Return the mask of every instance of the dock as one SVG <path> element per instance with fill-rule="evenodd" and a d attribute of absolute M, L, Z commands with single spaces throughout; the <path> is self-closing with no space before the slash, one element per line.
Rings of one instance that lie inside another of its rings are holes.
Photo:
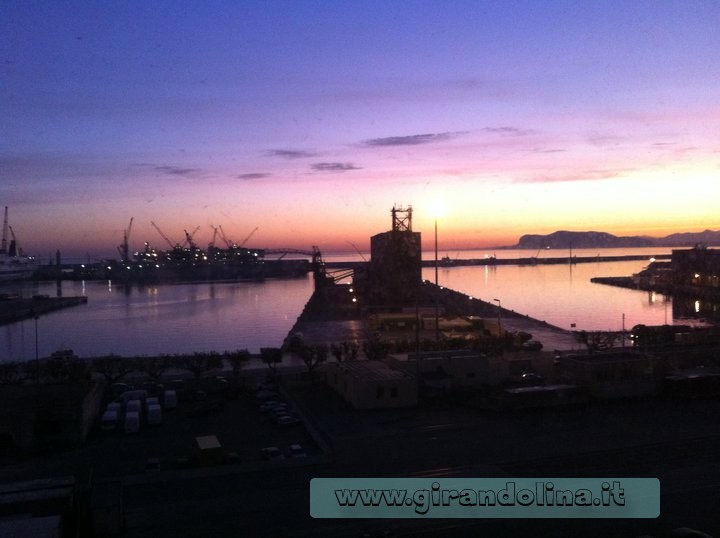
<path fill-rule="evenodd" d="M 507 258 L 498 258 L 492 257 L 484 258 L 450 259 L 444 258 L 436 263 L 441 267 L 476 266 L 523 265 L 552 265 L 627 261 L 640 261 L 652 259 L 659 260 L 671 260 L 671 254 L 657 254 L 655 255 L 628 255 L 606 256 L 601 255 L 593 256 L 551 257 L 547 258 L 533 257 Z M 329 269 L 359 269 L 367 266 L 368 262 L 353 261 L 337 262 L 325 262 L 325 267 Z M 422 260 L 422 267 L 427 268 L 435 266 L 436 262 L 432 260 Z"/>

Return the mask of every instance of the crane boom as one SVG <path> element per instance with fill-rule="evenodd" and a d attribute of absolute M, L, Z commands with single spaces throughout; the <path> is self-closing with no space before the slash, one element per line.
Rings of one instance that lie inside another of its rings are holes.
<path fill-rule="evenodd" d="M 167 237 L 155 223 L 151 221 L 151 224 L 156 230 L 160 235 L 168 244 L 172 249 L 176 248 L 176 245 L 173 245 L 172 241 Z"/>
<path fill-rule="evenodd" d="M 221 225 L 218 226 L 218 227 L 221 237 L 226 244 L 228 249 L 232 247 L 232 242 L 226 235 Z"/>
<path fill-rule="evenodd" d="M 257 227 L 255 227 L 248 235 L 238 246 L 241 248 L 246 244 L 259 228 Z"/>

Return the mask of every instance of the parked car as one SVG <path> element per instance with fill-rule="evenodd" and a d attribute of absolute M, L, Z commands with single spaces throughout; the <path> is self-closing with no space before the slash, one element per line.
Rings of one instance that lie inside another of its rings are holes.
<path fill-rule="evenodd" d="M 273 446 L 269 447 L 261 448 L 261 454 L 264 459 L 269 460 L 275 460 L 284 459 L 284 456 L 278 447 Z"/>
<path fill-rule="evenodd" d="M 291 458 L 300 458 L 307 457 L 307 453 L 300 443 L 294 443 L 289 445 L 289 451 L 288 453 Z"/>
<path fill-rule="evenodd" d="M 288 407 L 286 403 L 281 401 L 273 400 L 268 400 L 260 404 L 259 408 L 261 412 L 266 412 L 270 411 L 274 409 L 283 409 Z"/>
<path fill-rule="evenodd" d="M 173 389 L 165 390 L 163 396 L 163 407 L 166 409 L 175 409 L 178 403 L 177 392 Z"/>
<path fill-rule="evenodd" d="M 104 431 L 114 431 L 117 426 L 119 418 L 119 412 L 116 410 L 108 410 L 103 413 L 101 420 L 101 429 Z"/>
<path fill-rule="evenodd" d="M 283 415 L 276 417 L 276 420 L 277 424 L 282 425 L 291 425 L 299 423 L 300 421 L 299 419 L 293 416 L 289 415 Z"/>

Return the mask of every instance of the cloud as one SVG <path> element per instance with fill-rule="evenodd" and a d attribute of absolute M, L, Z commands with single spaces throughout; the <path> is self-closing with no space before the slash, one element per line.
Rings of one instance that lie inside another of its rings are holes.
<path fill-rule="evenodd" d="M 271 176 L 271 174 L 265 173 L 244 173 L 246 174 L 241 174 L 237 176 L 238 179 L 247 180 L 263 179 Z"/>
<path fill-rule="evenodd" d="M 160 172 L 170 175 L 174 176 L 191 177 L 196 175 L 202 171 L 197 168 L 186 168 L 174 166 L 166 166 L 155 166 L 154 169 Z"/>
<path fill-rule="evenodd" d="M 485 132 L 495 134 L 507 135 L 518 136 L 522 136 L 529 135 L 534 133 L 534 131 L 526 129 L 516 127 L 508 126 L 500 126 L 496 127 L 486 127 L 482 129 Z"/>
<path fill-rule="evenodd" d="M 515 182 L 522 183 L 553 183 L 564 182 L 587 181 L 595 181 L 616 178 L 630 169 L 589 169 L 587 170 L 579 170 L 575 172 L 568 172 L 555 175 L 546 175 L 546 174 L 524 178 L 518 178 Z"/>
<path fill-rule="evenodd" d="M 341 172 L 353 170 L 359 170 L 363 168 L 358 167 L 351 163 L 331 162 L 320 162 L 312 165 L 311 168 L 316 171 L 327 172 L 325 171 L 334 172 Z"/>
<path fill-rule="evenodd" d="M 317 156 L 315 153 L 299 150 L 279 149 L 274 150 L 270 150 L 267 152 L 268 156 L 276 157 L 280 157 L 288 159 L 295 159 L 313 157 Z"/>
<path fill-rule="evenodd" d="M 369 147 L 406 146 L 421 145 L 442 142 L 455 138 L 463 133 L 441 132 L 443 133 L 432 133 L 401 136 L 384 137 L 365 140 L 362 144 Z"/>

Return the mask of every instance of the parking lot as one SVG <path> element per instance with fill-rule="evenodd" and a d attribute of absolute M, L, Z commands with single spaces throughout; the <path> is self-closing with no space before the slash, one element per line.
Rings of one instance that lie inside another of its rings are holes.
<path fill-rule="evenodd" d="M 271 399 L 258 400 L 252 383 L 236 391 L 225 390 L 227 384 L 223 383 L 219 390 L 206 380 L 196 388 L 192 382 L 185 381 L 186 390 L 177 390 L 178 403 L 175 409 L 163 409 L 161 424 L 149 425 L 144 410 L 141 414 L 141 424 L 139 433 L 124 433 L 124 410 L 119 413 L 120 419 L 114 431 L 103 431 L 98 423 L 83 446 L 60 453 L 30 458 L 5 466 L 3 474 L 6 479 L 69 475 L 92 477 L 95 482 L 121 479 L 134 475 L 145 475 L 165 471 L 199 467 L 201 463 L 194 448 L 196 437 L 215 436 L 222 447 L 224 468 L 247 465 L 256 468 L 270 463 L 264 461 L 262 448 L 276 447 L 283 458 L 297 457 L 301 451 L 290 449 L 291 445 L 300 445 L 309 459 L 322 453 L 306 429 L 305 424 L 292 405 L 287 403 L 281 414 L 298 419 L 277 420 L 270 412 L 261 410 L 261 404 Z M 274 400 L 283 400 L 278 394 Z"/>

